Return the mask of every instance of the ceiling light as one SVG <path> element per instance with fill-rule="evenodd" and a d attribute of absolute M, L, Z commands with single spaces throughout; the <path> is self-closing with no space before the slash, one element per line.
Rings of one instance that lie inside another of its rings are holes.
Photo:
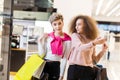
<path fill-rule="evenodd" d="M 98 6 L 96 11 L 96 15 L 100 14 L 99 13 L 104 0 L 99 0 Z"/>
<path fill-rule="evenodd" d="M 111 10 L 113 11 L 111 11 L 106 15 L 109 16 L 118 9 L 120 8 L 120 4 L 119 4 L 113 9 Z"/>
<path fill-rule="evenodd" d="M 109 1 L 102 13 L 102 14 L 106 14 L 105 13 L 110 6 L 112 4 L 114 0 L 109 0 Z"/>

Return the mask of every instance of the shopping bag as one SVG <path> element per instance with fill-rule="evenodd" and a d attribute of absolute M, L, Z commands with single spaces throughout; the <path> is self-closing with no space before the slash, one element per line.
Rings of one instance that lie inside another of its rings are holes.
<path fill-rule="evenodd" d="M 107 73 L 107 69 L 105 67 L 104 69 L 102 65 L 97 65 L 94 67 L 96 71 L 96 79 L 94 80 L 108 80 Z"/>
<path fill-rule="evenodd" d="M 38 54 L 33 54 L 26 62 L 23 66 L 19 69 L 14 78 L 14 80 L 30 80 L 34 72 L 38 69 L 40 65 L 43 65 L 41 64 L 45 61 L 41 58 L 40 57 Z"/>
<path fill-rule="evenodd" d="M 33 77 L 40 79 L 40 77 L 42 73 L 46 62 L 44 61 L 35 72 L 34 71 Z"/>

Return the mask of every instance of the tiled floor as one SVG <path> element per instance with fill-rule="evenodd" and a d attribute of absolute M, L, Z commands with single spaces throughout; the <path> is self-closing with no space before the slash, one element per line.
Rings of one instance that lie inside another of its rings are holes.
<path fill-rule="evenodd" d="M 103 57 L 99 63 L 100 64 L 102 64 L 104 68 L 105 66 L 107 69 L 107 73 L 109 80 L 120 80 L 120 43 L 116 43 L 115 45 L 115 49 L 110 53 L 110 59 L 108 60 L 106 59 L 106 55 Z M 13 76 L 11 74 L 10 79 L 11 80 L 13 80 Z M 65 77 L 64 80 L 66 80 Z M 66 78 L 66 73 L 65 76 Z"/>

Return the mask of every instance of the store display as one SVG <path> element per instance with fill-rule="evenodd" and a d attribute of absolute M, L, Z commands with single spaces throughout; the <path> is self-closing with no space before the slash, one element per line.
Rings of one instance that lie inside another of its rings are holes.
<path fill-rule="evenodd" d="M 13 48 L 19 48 L 20 46 L 20 36 L 14 35 L 13 37 L 12 35 L 12 39 L 11 46 Z"/>

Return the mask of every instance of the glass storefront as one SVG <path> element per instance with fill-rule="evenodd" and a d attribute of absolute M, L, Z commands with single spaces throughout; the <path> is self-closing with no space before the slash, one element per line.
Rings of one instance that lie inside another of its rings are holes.
<path fill-rule="evenodd" d="M 24 49 L 25 53 L 24 51 L 25 54 L 22 54 L 22 56 L 20 51 L 20 60 L 14 60 L 16 59 L 15 55 L 19 56 L 19 54 L 14 54 L 14 51 L 16 51 L 16 49 L 12 48 L 11 45 L 12 47 L 12 42 L 13 32 L 16 25 L 14 25 L 16 20 L 20 20 L 18 21 L 20 24 L 21 20 L 30 21 L 34 21 L 34 22 L 38 20 L 43 21 L 47 21 L 48 19 L 48 18 L 52 12 L 56 12 L 57 9 L 53 8 L 52 2 L 48 2 L 44 0 L 42 0 L 42 4 L 44 2 L 45 5 L 41 6 L 37 6 L 36 1 L 34 3 L 34 0 L 27 1 L 23 0 L 2 0 L 0 4 L 0 80 L 9 80 L 10 78 L 10 76 L 8 76 L 12 73 L 10 72 L 17 72 L 21 65 L 22 66 L 20 63 L 19 65 L 17 61 L 22 61 L 23 59 L 23 63 L 21 64 L 24 64 L 26 55 L 26 51 Z M 41 4 L 41 0 L 38 0 L 39 4 Z M 28 30 L 28 25 L 24 27 L 25 30 L 26 28 L 27 27 Z M 14 61 L 16 61 L 17 64 L 15 65 Z M 14 69 L 18 69 L 16 71 L 12 70 Z M 14 65 L 11 65 L 11 63 L 14 63 Z M 36 29 L 33 30 L 33 31 L 34 32 Z M 21 25 L 16 24 L 19 26 Z M 49 3 L 50 5 L 47 4 Z M 34 28 L 33 26 L 32 29 Z M 17 52 L 18 50 L 17 48 Z"/>

